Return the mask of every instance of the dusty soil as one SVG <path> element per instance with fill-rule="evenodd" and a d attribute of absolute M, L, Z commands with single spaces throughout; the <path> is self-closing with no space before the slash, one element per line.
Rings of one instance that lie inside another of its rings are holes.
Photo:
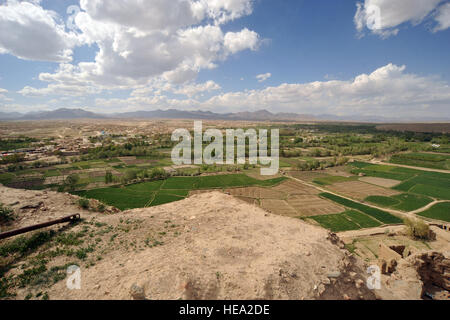
<path fill-rule="evenodd" d="M 390 188 L 395 186 L 401 183 L 401 181 L 397 180 L 389 179 L 374 177 L 363 177 L 359 178 L 360 181 L 372 184 L 386 188 Z"/>
<path fill-rule="evenodd" d="M 112 214 L 104 214 L 82 211 L 73 203 L 77 198 L 66 194 L 15 190 L 2 187 L 0 191 L 0 201 L 15 206 L 19 217 L 14 227 L 33 224 L 80 211 L 84 222 L 71 228 L 74 233 L 86 228 L 94 235 L 90 241 L 97 240 L 96 251 L 91 255 L 98 256 L 94 264 L 88 261 L 80 263 L 82 278 L 81 290 L 67 290 L 65 279 L 45 288 L 17 288 L 16 299 L 22 299 L 30 292 L 45 291 L 51 299 L 131 299 L 130 289 L 134 284 L 144 289 L 147 299 L 373 299 L 375 294 L 359 284 L 366 280 L 365 268 L 361 260 L 352 257 L 339 239 L 320 227 L 308 225 L 300 220 L 271 214 L 260 208 L 220 192 L 198 194 L 184 200 L 153 208 L 138 209 Z M 58 257 L 49 265 L 64 265 L 68 258 Z M 8 275 L 20 273 L 20 267 L 25 261 L 16 261 L 17 269 L 13 268 Z M 37 207 L 28 212 L 19 210 L 27 202 Z M 150 240 L 158 239 L 158 244 L 148 245 Z M 57 232 L 65 232 L 61 228 Z M 42 210 L 43 206 L 50 209 Z"/>
<path fill-rule="evenodd" d="M 378 186 L 363 182 L 359 181 L 351 181 L 347 182 L 336 183 L 332 185 L 325 187 L 334 192 L 339 193 L 352 198 L 360 200 L 363 200 L 367 197 L 372 195 L 372 196 L 376 195 L 381 196 L 391 196 L 395 195 L 400 194 L 400 192 L 390 189 L 383 188 Z"/>

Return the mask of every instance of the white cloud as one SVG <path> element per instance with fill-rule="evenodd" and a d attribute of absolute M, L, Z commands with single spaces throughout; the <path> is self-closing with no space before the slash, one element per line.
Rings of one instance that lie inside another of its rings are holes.
<path fill-rule="evenodd" d="M 264 74 L 260 74 L 256 76 L 256 79 L 258 79 L 258 82 L 263 82 L 270 78 L 273 75 L 270 73 L 266 73 Z"/>
<path fill-rule="evenodd" d="M 79 30 L 78 41 L 88 45 L 96 44 L 99 48 L 94 61 L 80 63 L 77 65 L 63 64 L 53 73 L 42 73 L 38 78 L 49 83 L 47 88 L 39 89 L 27 87 L 20 91 L 23 95 L 72 94 L 76 95 L 85 88 L 89 88 L 88 92 L 101 90 L 130 89 L 140 88 L 156 81 L 164 81 L 176 85 L 191 83 L 202 69 L 212 69 L 231 55 L 244 50 L 257 50 L 260 40 L 257 33 L 246 28 L 236 32 L 223 33 L 221 24 L 252 13 L 252 0 L 175 0 L 171 1 L 161 0 L 117 0 L 113 2 L 104 0 L 80 0 L 81 10 L 74 18 L 74 23 Z"/>
<path fill-rule="evenodd" d="M 76 34 L 65 32 L 65 25 L 60 20 L 57 14 L 53 11 L 45 10 L 39 5 L 39 1 L 23 1 L 7 0 L 5 4 L 0 5 L 0 54 L 4 54 L 8 53 L 22 59 L 58 62 L 67 62 L 72 60 L 72 49 L 78 42 Z"/>
<path fill-rule="evenodd" d="M 414 25 L 421 23 L 432 14 L 443 0 L 365 0 L 364 3 L 357 3 L 357 11 L 354 18 L 355 26 L 361 36 L 366 28 L 375 34 L 379 35 L 384 38 L 398 34 L 400 25 L 408 22 Z"/>
<path fill-rule="evenodd" d="M 124 108 L 128 110 L 167 108 L 192 109 L 199 109 L 227 112 L 250 110 L 267 109 L 276 112 L 288 112 L 318 114 L 351 115 L 355 114 L 364 115 L 373 115 L 389 117 L 393 115 L 409 117 L 414 116 L 425 116 L 450 117 L 448 106 L 450 102 L 450 86 L 434 77 L 425 77 L 406 73 L 406 67 L 389 64 L 368 74 L 361 74 L 350 80 L 319 81 L 308 83 L 281 84 L 275 87 L 269 87 L 262 90 L 248 90 L 217 95 L 205 101 L 194 99 L 170 99 L 164 95 L 140 96 L 134 96 L 127 99 L 97 99 L 97 108 L 113 107 L 117 109 Z"/>
<path fill-rule="evenodd" d="M 224 45 L 227 50 L 233 54 L 237 52 L 242 51 L 247 49 L 256 50 L 258 49 L 259 41 L 259 37 L 257 33 L 246 28 L 239 32 L 230 32 L 226 33 L 224 40 Z"/>
<path fill-rule="evenodd" d="M 8 90 L 1 88 L 0 89 L 0 94 L 7 93 L 8 91 Z"/>
<path fill-rule="evenodd" d="M 438 25 L 435 27 L 434 31 L 441 31 L 450 28 L 450 3 L 446 3 L 440 7 L 435 17 L 435 21 L 436 20 Z"/>

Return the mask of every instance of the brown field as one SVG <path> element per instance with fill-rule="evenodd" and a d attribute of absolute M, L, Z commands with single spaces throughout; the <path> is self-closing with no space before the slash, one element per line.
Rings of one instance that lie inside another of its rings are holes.
<path fill-rule="evenodd" d="M 237 196 L 239 197 L 235 197 L 247 203 L 254 205 L 259 205 L 259 200 L 253 198 L 243 197 Z"/>
<path fill-rule="evenodd" d="M 305 216 L 312 216 L 326 214 L 333 214 L 343 212 L 344 208 L 329 201 L 321 198 L 316 195 L 318 192 L 314 189 L 308 187 L 294 181 L 288 181 L 278 186 L 271 188 L 254 187 L 238 188 L 233 188 L 225 190 L 225 192 L 251 204 L 259 205 L 265 209 L 275 214 L 294 217 Z"/>
<path fill-rule="evenodd" d="M 245 188 L 234 188 L 225 190 L 225 193 L 226 192 L 234 196 L 241 197 L 261 199 L 283 199 L 287 197 L 287 194 L 284 193 L 279 191 L 268 188 L 254 187 L 247 187 Z"/>
<path fill-rule="evenodd" d="M 396 195 L 401 193 L 394 190 L 384 188 L 363 182 L 359 181 L 350 181 L 348 182 L 336 183 L 332 185 L 326 187 L 330 190 L 358 200 L 363 200 L 367 197 L 372 195 L 385 196 L 391 196 Z"/>
<path fill-rule="evenodd" d="M 291 206 L 284 200 L 266 199 L 262 199 L 261 202 L 261 207 L 266 210 L 272 213 L 285 216 L 294 217 L 298 217 L 299 213 Z"/>
<path fill-rule="evenodd" d="M 273 179 L 279 177 L 281 177 L 281 174 L 271 175 L 261 175 L 260 170 L 259 168 L 255 170 L 250 171 L 252 172 L 248 172 L 245 174 L 253 178 L 260 180 L 268 180 Z"/>
<path fill-rule="evenodd" d="M 325 169 L 325 173 L 331 175 L 336 176 L 349 177 L 354 176 L 354 175 L 350 173 L 350 171 L 348 167 L 336 167 L 332 168 L 329 168 Z"/>
<path fill-rule="evenodd" d="M 334 214 L 344 212 L 345 208 L 326 200 L 321 198 L 317 196 L 305 195 L 294 195 L 296 196 L 289 197 L 287 201 L 289 205 L 293 207 L 299 214 L 301 216 L 311 216 L 329 214 Z"/>
<path fill-rule="evenodd" d="M 310 187 L 304 185 L 299 182 L 291 180 L 289 180 L 272 188 L 273 189 L 279 191 L 284 192 L 290 195 L 296 195 L 294 194 L 305 195 L 315 195 L 319 193 L 320 193 L 317 189 Z"/>
<path fill-rule="evenodd" d="M 360 181 L 372 184 L 386 188 L 390 188 L 395 186 L 402 182 L 401 181 L 390 179 L 381 178 L 375 177 L 363 177 L 358 179 L 360 180 Z"/>
<path fill-rule="evenodd" d="M 299 179 L 307 182 L 311 182 L 315 179 L 327 176 L 328 175 L 322 172 L 308 171 L 291 171 L 290 170 L 289 175 L 297 179 Z"/>

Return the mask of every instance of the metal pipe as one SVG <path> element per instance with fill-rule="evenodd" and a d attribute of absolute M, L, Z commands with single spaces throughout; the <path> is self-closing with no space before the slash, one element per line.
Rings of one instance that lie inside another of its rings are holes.
<path fill-rule="evenodd" d="M 69 216 L 68 216 L 55 220 L 50 221 L 43 223 L 18 229 L 0 233 L 0 240 L 8 238 L 17 235 L 40 229 L 57 224 L 68 222 L 73 222 L 80 219 L 80 214 L 73 214 Z"/>

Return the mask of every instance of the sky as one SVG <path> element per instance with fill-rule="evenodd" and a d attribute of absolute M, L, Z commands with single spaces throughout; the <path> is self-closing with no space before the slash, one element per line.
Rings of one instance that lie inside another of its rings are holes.
<path fill-rule="evenodd" d="M 32 112 L 62 108 L 78 108 L 103 113 L 164 109 L 201 110 L 221 113 L 262 110 L 317 115 L 328 114 L 338 116 L 379 116 L 402 119 L 450 118 L 450 0 L 223 0 L 30 0 L 26 1 L 0 0 L 0 112 Z"/>

